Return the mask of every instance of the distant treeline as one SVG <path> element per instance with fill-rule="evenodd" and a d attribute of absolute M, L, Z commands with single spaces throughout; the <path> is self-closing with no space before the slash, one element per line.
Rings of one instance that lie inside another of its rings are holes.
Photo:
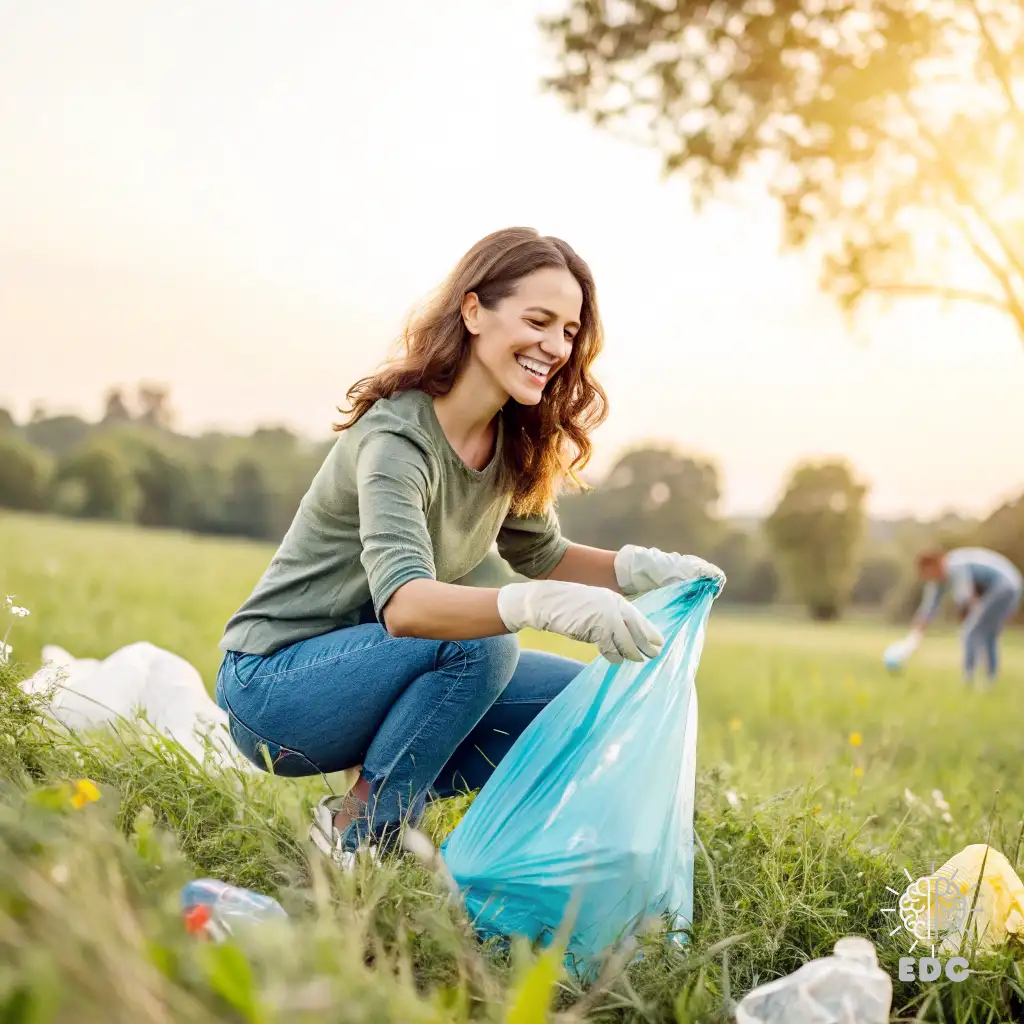
<path fill-rule="evenodd" d="M 333 441 L 312 443 L 280 427 L 264 427 L 244 436 L 212 432 L 193 437 L 175 431 L 167 393 L 159 387 L 141 387 L 132 401 L 118 388 L 107 394 L 104 416 L 93 423 L 73 414 L 49 415 L 39 409 L 22 425 L 0 409 L 0 507 L 45 511 L 73 517 L 133 522 L 140 525 L 272 540 L 281 539 L 303 494 Z"/>
<path fill-rule="evenodd" d="M 716 465 L 668 446 L 645 446 L 625 452 L 592 491 L 562 495 L 558 510 L 566 535 L 580 543 L 613 549 L 627 542 L 698 553 L 720 565 L 730 578 L 722 600 L 753 605 L 800 601 L 818 619 L 832 619 L 852 605 L 906 618 L 920 592 L 913 576 L 914 555 L 927 546 L 975 543 L 995 547 L 1024 567 L 1024 499 L 1002 507 L 982 523 L 952 515 L 933 521 L 868 521 L 863 510 L 866 491 L 847 464 L 832 462 L 796 466 L 777 508 L 764 522 L 727 520 L 718 513 L 720 482 Z M 118 387 L 107 392 L 104 414 L 95 422 L 70 414 L 52 415 L 37 407 L 24 424 L 0 408 L 0 507 L 274 541 L 281 539 L 334 438 L 312 443 L 281 427 L 262 427 L 245 436 L 211 432 L 196 437 L 177 432 L 166 389 L 142 385 L 131 398 Z M 473 575 L 473 583 L 500 579 L 509 570 L 496 556 Z"/>

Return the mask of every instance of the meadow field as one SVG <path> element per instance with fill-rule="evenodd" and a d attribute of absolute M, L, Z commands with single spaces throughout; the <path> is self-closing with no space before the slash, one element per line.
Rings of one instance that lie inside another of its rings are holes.
<path fill-rule="evenodd" d="M 41 726 L 38 707 L 20 696 L 15 682 L 38 666 L 42 644 L 55 642 L 79 657 L 104 657 L 126 643 L 145 639 L 189 659 L 212 688 L 222 627 L 263 570 L 273 550 L 266 545 L 0 513 L 0 589 L 32 612 L 11 628 L 14 668 L 0 669 L 0 859 L 0 1021 L 100 1020 L 543 1021 L 549 1002 L 560 1020 L 683 1022 L 731 1020 L 730 1005 L 752 986 L 829 952 L 837 936 L 868 934 L 894 980 L 894 1020 L 1001 1022 L 1024 1017 L 1024 977 L 1011 949 L 974 961 L 966 982 L 901 983 L 895 965 L 907 946 L 881 910 L 894 902 L 886 887 L 899 888 L 972 843 L 989 842 L 1019 870 L 1024 796 L 1024 637 L 1007 639 L 1003 677 L 992 692 L 966 691 L 960 684 L 956 635 L 948 631 L 929 639 L 904 674 L 891 677 L 880 665 L 881 652 L 900 630 L 868 621 L 827 625 L 713 608 L 698 676 L 699 720 L 695 921 L 685 952 L 652 936 L 642 961 L 585 995 L 546 958 L 515 947 L 512 955 L 479 948 L 433 877 L 417 864 L 402 862 L 344 877 L 309 859 L 304 837 L 307 808 L 324 783 L 210 774 L 174 748 L 124 734 L 88 742 Z M 222 878 L 279 897 L 294 919 L 220 947 L 200 942 L 182 930 L 175 900 L 182 881 L 198 876 Z M 593 649 L 526 634 L 521 640 L 589 661 Z M 459 807 L 434 808 L 430 824 L 437 840 L 457 822 Z M 92 802 L 59 785 L 84 777 L 95 782 L 101 798 Z"/>

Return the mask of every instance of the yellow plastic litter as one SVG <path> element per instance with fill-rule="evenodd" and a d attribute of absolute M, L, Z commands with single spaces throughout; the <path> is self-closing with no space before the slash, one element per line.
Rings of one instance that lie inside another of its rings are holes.
<path fill-rule="evenodd" d="M 1005 856 L 1000 852 L 982 843 L 968 846 L 936 870 L 935 876 L 947 879 L 958 889 L 966 901 L 968 910 L 974 905 L 973 923 L 969 930 L 978 940 L 978 948 L 989 949 L 1002 945 L 1010 936 L 1024 940 L 1024 885 Z M 951 937 L 944 945 L 959 946 L 959 941 Z M 976 885 L 978 889 L 976 904 L 974 900 Z M 981 876 L 983 860 L 985 872 Z"/>

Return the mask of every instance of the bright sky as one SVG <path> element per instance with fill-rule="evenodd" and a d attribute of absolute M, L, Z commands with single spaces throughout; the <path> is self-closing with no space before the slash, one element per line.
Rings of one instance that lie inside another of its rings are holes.
<path fill-rule="evenodd" d="M 164 4 L 143 0 L 0 2 L 0 403 L 23 417 L 34 401 L 95 416 L 105 387 L 147 379 L 167 383 L 184 429 L 278 422 L 324 437 L 348 386 L 382 358 L 408 310 L 479 236 L 499 227 L 524 223 L 566 238 L 593 266 L 610 344 L 597 367 L 611 399 L 611 417 L 596 437 L 600 470 L 629 442 L 662 438 L 718 461 L 728 511 L 757 511 L 772 503 L 791 464 L 805 456 L 845 454 L 871 485 L 873 511 L 933 513 L 948 506 L 979 512 L 1024 489 L 1024 347 L 995 315 L 910 305 L 852 335 L 816 286 L 813 266 L 777 256 L 773 211 L 758 200 L 694 217 L 679 183 L 661 183 L 657 156 L 593 129 L 539 89 L 547 60 L 535 19 L 543 5 L 529 0 L 393 0 L 387 4 L 237 0 Z"/>

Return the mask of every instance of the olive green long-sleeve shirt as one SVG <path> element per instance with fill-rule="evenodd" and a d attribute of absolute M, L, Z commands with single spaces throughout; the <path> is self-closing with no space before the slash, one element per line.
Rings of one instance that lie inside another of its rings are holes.
<path fill-rule="evenodd" d="M 384 606 L 399 587 L 419 577 L 454 583 L 480 564 L 494 544 L 516 572 L 528 577 L 544 576 L 559 563 L 569 543 L 561 534 L 554 512 L 532 517 L 509 516 L 511 496 L 499 486 L 499 455 L 504 436 L 500 415 L 494 459 L 482 471 L 469 468 L 452 449 L 436 417 L 432 399 L 421 391 L 408 391 L 378 402 L 353 426 L 341 432 L 301 502 L 293 522 L 254 591 L 227 624 L 220 649 L 266 655 L 295 642 L 342 627 L 380 620 Z"/>

